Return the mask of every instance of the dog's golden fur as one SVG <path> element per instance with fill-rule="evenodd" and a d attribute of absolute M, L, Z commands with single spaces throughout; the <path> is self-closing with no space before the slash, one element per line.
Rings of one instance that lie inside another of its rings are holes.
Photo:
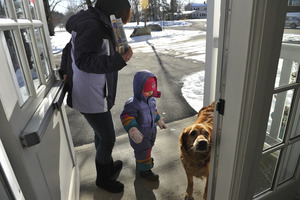
<path fill-rule="evenodd" d="M 190 126 L 184 129 L 180 136 L 180 143 L 181 161 L 185 170 L 187 176 L 188 184 L 185 196 L 185 200 L 193 200 L 193 176 L 201 179 L 206 178 L 206 184 L 203 196 L 202 198 L 206 200 L 207 196 L 207 189 L 209 172 L 210 162 L 210 157 L 212 137 L 213 122 L 214 102 L 210 106 L 204 107 L 200 110 L 196 121 Z"/>

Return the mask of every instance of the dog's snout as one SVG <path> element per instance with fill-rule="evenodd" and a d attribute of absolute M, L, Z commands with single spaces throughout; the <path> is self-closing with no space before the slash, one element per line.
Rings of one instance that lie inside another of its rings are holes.
<path fill-rule="evenodd" d="M 200 141 L 198 145 L 200 147 L 198 148 L 205 149 L 206 149 L 207 145 L 207 142 L 203 140 L 204 141 Z"/>
<path fill-rule="evenodd" d="M 198 151 L 207 151 L 208 149 L 208 144 L 206 140 L 202 140 L 198 141 L 198 143 L 196 149 Z"/>

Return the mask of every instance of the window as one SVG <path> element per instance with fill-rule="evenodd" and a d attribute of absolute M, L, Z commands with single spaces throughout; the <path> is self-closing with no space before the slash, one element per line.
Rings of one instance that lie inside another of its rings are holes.
<path fill-rule="evenodd" d="M 4 31 L 5 38 L 9 53 L 10 60 L 9 58 L 9 60 L 12 66 L 11 69 L 13 77 L 14 80 L 16 85 L 18 88 L 17 93 L 19 97 L 20 101 L 21 105 L 22 104 L 28 99 L 29 95 L 29 91 L 26 83 L 24 74 L 23 70 L 20 65 L 20 61 L 17 50 L 15 42 L 15 40 L 11 31 Z"/>
<path fill-rule="evenodd" d="M 22 0 L 13 0 L 15 8 L 16 14 L 18 19 L 25 19 L 24 7 L 23 2 Z"/>
<path fill-rule="evenodd" d="M 0 18 L 8 18 L 8 15 L 6 5 L 4 0 L 0 0 Z"/>
<path fill-rule="evenodd" d="M 276 151 L 274 152 L 263 154 L 263 155 L 260 162 L 260 167 L 258 173 L 258 181 L 257 179 L 258 184 L 256 187 L 255 194 L 257 194 L 270 188 L 273 180 L 274 175 L 278 161 L 280 153 L 280 151 Z"/>
<path fill-rule="evenodd" d="M 288 155 L 285 159 L 284 161 L 283 168 L 280 179 L 279 180 L 279 184 L 281 184 L 288 180 L 293 178 L 295 176 L 295 172 L 297 164 L 299 161 L 300 143 L 300 141 L 289 146 L 286 153 Z"/>
<path fill-rule="evenodd" d="M 265 139 L 265 144 L 264 149 L 266 149 L 272 146 L 279 144 L 283 141 L 284 134 L 286 133 L 286 128 L 288 121 L 290 111 L 291 107 L 291 103 L 294 92 L 294 90 L 289 90 L 287 91 L 278 93 L 273 95 L 273 98 L 271 106 L 271 110 L 269 115 L 269 119 L 266 138 Z"/>
<path fill-rule="evenodd" d="M 36 6 L 35 0 L 28 0 L 29 2 L 29 6 L 31 14 L 32 19 L 37 19 Z"/>
<path fill-rule="evenodd" d="M 22 106 L 26 103 L 29 98 L 40 98 L 38 96 L 44 87 L 40 86 L 47 86 L 51 79 L 52 71 L 48 52 L 45 40 L 45 33 L 43 27 L 43 23 L 39 20 L 37 11 L 38 7 L 36 0 L 12 0 L 8 7 L 5 0 L 0 0 L 0 18 L 9 18 L 15 22 L 7 24 L 5 19 L 0 21 L 1 30 L 0 33 L 5 36 L 0 38 L 6 41 L 2 41 L 6 44 L 8 62 L 13 79 L 14 80 L 19 101 L 19 105 Z"/>
<path fill-rule="evenodd" d="M 46 80 L 50 75 L 50 71 L 51 73 L 49 62 L 48 56 L 45 49 L 44 43 L 41 36 L 41 29 L 39 28 L 35 28 L 34 30 L 36 37 L 38 48 L 39 53 L 43 68 L 44 73 Z"/>
<path fill-rule="evenodd" d="M 39 89 L 38 88 L 41 84 L 37 67 L 37 63 L 36 59 L 34 55 L 32 43 L 32 39 L 30 35 L 29 29 L 22 29 L 20 30 L 24 46 L 29 68 L 30 68 L 31 75 L 34 85 L 35 89 Z"/>
<path fill-rule="evenodd" d="M 255 193 L 255 196 L 270 190 L 275 190 L 278 186 L 295 177 L 295 171 L 299 163 L 300 147 L 300 104 L 299 106 L 300 98 L 299 63 L 300 46 L 299 43 L 300 29 L 296 28 L 300 25 L 300 13 L 287 13 L 285 24 L 285 29 L 281 49 L 281 53 L 277 68 L 277 76 L 274 84 L 273 97 L 270 110 L 264 145 L 261 158 Z M 289 5 L 295 4 L 296 0 L 292 2 L 289 2 Z"/>

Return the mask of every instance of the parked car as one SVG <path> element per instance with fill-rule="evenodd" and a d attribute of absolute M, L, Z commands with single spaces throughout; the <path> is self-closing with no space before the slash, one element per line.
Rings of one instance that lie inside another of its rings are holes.
<path fill-rule="evenodd" d="M 288 16 L 286 17 L 285 26 L 288 27 L 289 27 L 293 29 L 297 28 L 297 26 L 300 26 L 300 19 L 298 17 L 292 16 Z"/>

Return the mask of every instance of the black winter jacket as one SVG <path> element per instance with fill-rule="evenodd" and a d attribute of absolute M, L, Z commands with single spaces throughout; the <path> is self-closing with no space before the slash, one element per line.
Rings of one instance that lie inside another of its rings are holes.
<path fill-rule="evenodd" d="M 72 106 L 81 112 L 90 113 L 95 113 L 104 112 L 111 109 L 114 104 L 115 100 L 118 75 L 118 70 L 122 69 L 126 64 L 122 57 L 116 50 L 113 30 L 109 18 L 102 12 L 96 8 L 90 7 L 85 11 L 81 11 L 69 19 L 66 25 L 67 31 L 72 34 L 71 44 L 72 43 L 71 53 L 72 61 L 72 67 L 68 67 L 68 69 L 79 70 L 78 73 L 99 74 L 99 78 L 95 78 L 96 75 L 90 76 L 80 76 L 81 78 L 74 79 L 74 75 L 69 83 L 72 90 Z M 99 84 L 98 80 L 105 78 L 105 86 L 92 85 L 95 84 Z M 94 83 L 90 77 L 95 79 Z M 85 79 L 81 77 L 86 77 L 86 81 Z M 107 101 L 106 103 L 102 101 Z"/>

